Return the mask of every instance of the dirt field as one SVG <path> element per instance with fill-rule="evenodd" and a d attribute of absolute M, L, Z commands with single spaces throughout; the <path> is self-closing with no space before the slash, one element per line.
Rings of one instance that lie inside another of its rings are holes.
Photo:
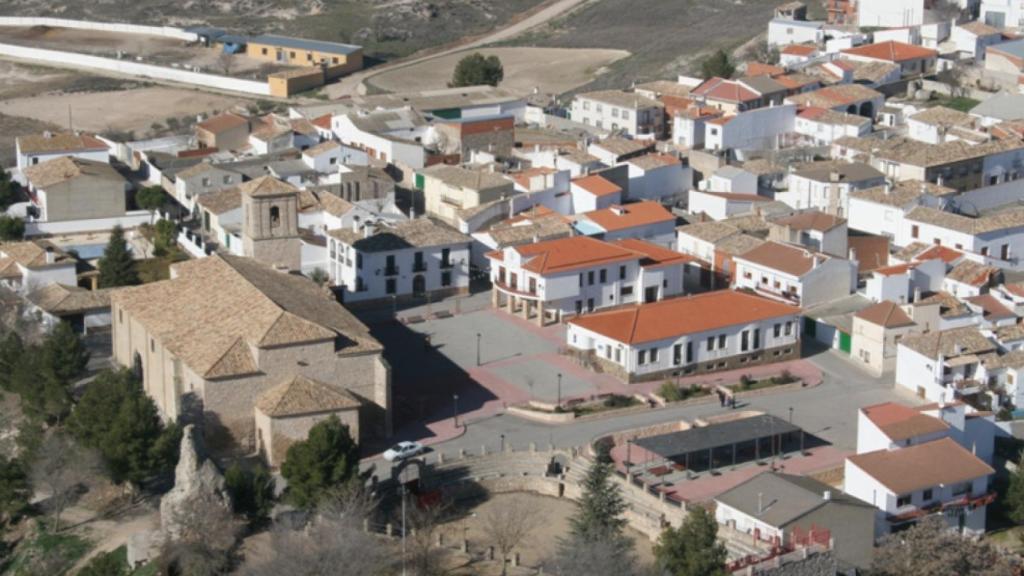
<path fill-rule="evenodd" d="M 477 50 L 486 56 L 497 55 L 504 66 L 505 78 L 501 86 L 527 95 L 537 87 L 543 93 L 559 94 L 590 82 L 606 71 L 609 65 L 629 56 L 628 52 L 620 50 L 542 48 L 520 48 L 504 47 Z M 445 88 L 458 61 L 471 52 L 461 52 L 374 76 L 368 82 L 372 87 L 391 92 Z"/>
<path fill-rule="evenodd" d="M 454 521 L 443 526 L 449 542 L 460 542 L 464 529 L 471 546 L 475 548 L 484 548 L 489 545 L 483 529 L 490 512 L 500 506 L 527 507 L 537 511 L 542 517 L 530 540 L 522 547 L 521 556 L 524 565 L 535 566 L 555 553 L 560 538 L 567 536 L 570 528 L 569 520 L 575 511 L 575 506 L 571 500 L 559 499 L 526 493 L 496 494 L 470 511 L 470 515 L 463 520 Z M 652 544 L 648 538 L 627 528 L 627 534 L 632 537 L 636 544 L 635 550 L 642 563 L 648 564 L 653 561 Z"/>
<path fill-rule="evenodd" d="M 277 67 L 242 55 L 231 56 L 229 64 L 222 58 L 220 50 L 196 45 L 191 46 L 182 41 L 163 37 L 134 34 L 123 34 L 99 31 L 41 27 L 0 27 L 0 43 L 22 45 L 31 47 L 75 52 L 116 59 L 119 53 L 126 58 L 137 59 L 141 62 L 166 66 L 199 67 L 213 73 L 250 76 L 255 70 L 264 74 Z"/>
<path fill-rule="evenodd" d="M 193 90 L 159 86 L 152 86 L 125 90 L 88 93 L 50 93 L 37 96 L 0 100 L 0 114 L 22 117 L 67 126 L 69 105 L 75 129 L 99 132 L 112 130 L 123 131 L 134 131 L 140 138 L 154 122 L 164 122 L 166 118 L 189 116 L 223 110 L 244 101 L 237 98 L 211 94 Z"/>

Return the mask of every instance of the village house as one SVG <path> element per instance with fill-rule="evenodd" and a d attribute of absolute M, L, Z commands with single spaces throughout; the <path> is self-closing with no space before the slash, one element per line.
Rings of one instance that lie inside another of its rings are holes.
<path fill-rule="evenodd" d="M 749 289 L 758 294 L 807 308 L 846 296 L 855 291 L 857 279 L 856 263 L 801 247 L 769 241 L 733 259 L 736 267 L 734 287 Z"/>
<path fill-rule="evenodd" d="M 493 225 L 486 230 L 476 232 L 471 235 L 474 241 L 471 247 L 471 265 L 481 270 L 489 271 L 491 261 L 485 256 L 488 252 L 501 250 L 510 247 L 568 237 L 574 233 L 570 219 L 541 205 L 534 207 Z"/>
<path fill-rule="evenodd" d="M 884 300 L 857 312 L 853 316 L 851 346 L 851 357 L 860 361 L 865 369 L 876 377 L 880 377 L 886 372 L 892 371 L 896 366 L 897 346 L 901 339 L 917 331 L 918 327 L 900 306 L 890 300 Z"/>
<path fill-rule="evenodd" d="M 173 195 L 176 201 L 192 214 L 198 214 L 196 201 L 198 197 L 208 193 L 217 191 L 240 184 L 243 179 L 242 174 L 215 164 L 203 161 L 174 174 Z"/>
<path fill-rule="evenodd" d="M 796 116 L 794 124 L 794 131 L 798 134 L 808 137 L 816 144 L 823 145 L 829 145 L 838 138 L 844 137 L 863 138 L 872 132 L 872 119 L 859 115 L 822 108 L 809 107 L 803 110 Z"/>
<path fill-rule="evenodd" d="M 1019 208 L 1006 210 L 978 218 L 973 218 L 925 206 L 918 206 L 906 213 L 897 230 L 895 245 L 907 246 L 919 241 L 954 248 L 959 251 L 969 252 L 982 257 L 991 264 L 998 265 L 1002 262 L 1009 262 L 1024 252 L 1024 209 Z"/>
<path fill-rule="evenodd" d="M 774 150 L 782 147 L 783 137 L 795 131 L 796 106 L 790 105 L 772 105 L 731 114 L 708 120 L 705 125 L 704 147 L 709 150 L 722 151 Z"/>
<path fill-rule="evenodd" d="M 696 265 L 700 267 L 700 287 L 706 289 L 724 288 L 732 285 L 736 279 L 736 258 L 764 244 L 765 240 L 742 231 L 725 220 L 720 222 L 713 221 L 690 224 L 677 228 L 677 250 L 684 254 L 690 255 L 697 259 Z"/>
<path fill-rule="evenodd" d="M 692 169 L 674 155 L 654 153 L 632 158 L 625 161 L 628 171 L 628 184 L 625 201 L 643 201 L 650 200 L 664 202 L 670 202 L 681 198 L 692 185 L 693 181 Z"/>
<path fill-rule="evenodd" d="M 809 210 L 791 214 L 770 218 L 768 240 L 798 245 L 833 256 L 843 258 L 849 254 L 847 224 L 844 219 L 815 210 Z"/>
<path fill-rule="evenodd" d="M 674 374 L 706 373 L 798 358 L 800 351 L 800 308 L 742 292 L 722 290 L 586 315 L 570 320 L 566 336 L 569 347 L 596 359 L 604 370 L 628 382 L 663 379 Z"/>
<path fill-rule="evenodd" d="M 930 293 L 941 290 L 946 276 L 946 264 L 939 258 L 924 256 L 911 262 L 878 267 L 871 271 L 865 283 L 864 294 L 873 302 L 891 301 L 901 304 L 911 302 L 913 294 Z"/>
<path fill-rule="evenodd" d="M 885 97 L 882 93 L 860 84 L 839 84 L 830 86 L 826 86 L 816 90 L 787 96 L 784 102 L 797 105 L 799 109 L 818 108 L 847 113 L 873 119 L 885 103 Z"/>
<path fill-rule="evenodd" d="M 71 286 L 77 285 L 76 260 L 49 241 L 39 240 L 0 243 L 0 285 L 19 293 L 27 294 L 53 284 L 61 284 Z"/>
<path fill-rule="evenodd" d="M 487 153 L 499 158 L 509 157 L 514 146 L 514 131 L 515 117 L 511 115 L 504 116 L 459 118 L 438 120 L 432 126 L 439 136 L 436 140 L 439 152 L 446 155 L 457 155 L 464 162 L 470 160 L 474 152 Z"/>
<path fill-rule="evenodd" d="M 627 238 L 637 238 L 662 246 L 672 248 L 676 243 L 675 226 L 676 219 L 674 215 L 657 202 L 646 201 L 619 205 L 613 205 L 606 208 L 584 213 L 578 215 L 574 224 L 575 229 L 581 234 L 605 240 L 615 240 Z"/>
<path fill-rule="evenodd" d="M 1001 31 L 980 21 L 974 21 L 954 26 L 951 35 L 958 52 L 974 59 L 978 63 L 985 59 L 988 47 L 1004 41 Z"/>
<path fill-rule="evenodd" d="M 402 180 L 411 180 L 415 171 L 424 168 L 427 164 L 427 154 L 421 142 L 428 129 L 428 122 L 421 114 L 410 108 L 400 108 L 389 110 L 377 110 L 370 112 L 359 112 L 337 115 L 332 118 L 332 129 L 337 139 L 343 144 L 366 152 L 370 158 L 393 164 L 403 173 Z"/>
<path fill-rule="evenodd" d="M 890 40 L 874 44 L 868 44 L 843 50 L 842 54 L 844 58 L 856 61 L 879 61 L 899 65 L 902 77 L 931 74 L 935 71 L 938 55 L 936 50 Z"/>
<path fill-rule="evenodd" d="M 956 194 L 955 189 L 915 180 L 892 183 L 887 182 L 883 185 L 851 191 L 848 196 L 848 219 L 850 228 L 895 239 L 899 232 L 899 228 L 907 213 L 920 205 L 938 207 L 943 198 Z"/>
<path fill-rule="evenodd" d="M 30 313 L 36 316 L 46 332 L 52 331 L 59 322 L 66 322 L 76 333 L 88 334 L 91 329 L 108 329 L 111 324 L 110 309 L 110 295 L 113 289 L 103 289 L 89 290 L 78 286 L 61 283 L 49 283 L 25 295 L 31 306 Z"/>
<path fill-rule="evenodd" d="M 922 334 L 904 337 L 898 344 L 896 374 L 896 384 L 911 391 L 920 397 L 934 402 L 949 402 L 966 395 L 976 394 L 982 390 L 984 383 L 978 380 L 978 373 L 981 363 L 980 356 L 996 351 L 996 345 L 982 334 L 977 327 L 970 325 L 944 330 L 935 330 Z"/>
<path fill-rule="evenodd" d="M 799 167 L 788 175 L 788 189 L 776 193 L 775 199 L 785 203 L 795 209 L 815 209 L 835 216 L 846 217 L 849 213 L 849 196 L 854 191 L 884 185 L 886 176 L 871 166 L 861 163 L 851 163 L 827 161 L 819 161 Z"/>
<path fill-rule="evenodd" d="M 753 213 L 759 205 L 771 201 L 770 198 L 751 193 L 723 192 L 718 192 L 695 190 L 690 190 L 688 197 L 688 209 L 691 214 L 698 215 L 702 214 L 714 220 L 721 220 L 736 216 Z"/>
<path fill-rule="evenodd" d="M 36 211 L 36 219 L 43 222 L 60 222 L 117 218 L 126 215 L 126 180 L 108 163 L 67 156 L 28 166 L 23 172 L 27 180 L 31 204 Z"/>
<path fill-rule="evenodd" d="M 639 302 L 652 302 L 684 293 L 687 265 L 693 258 L 640 240 L 623 240 L 616 242 L 606 242 L 585 236 L 565 238 L 509 247 L 489 253 L 493 307 L 505 308 L 512 314 L 518 313 L 541 324 L 610 307 Z"/>
<path fill-rule="evenodd" d="M 17 163 L 17 168 L 22 171 L 31 166 L 62 157 L 69 157 L 105 163 L 110 163 L 110 152 L 106 143 L 94 136 L 88 134 L 63 132 L 42 132 L 44 133 L 19 136 L 15 140 Z"/>
<path fill-rule="evenodd" d="M 248 140 L 251 128 L 249 119 L 235 113 L 225 112 L 197 123 L 194 128 L 194 132 L 197 144 L 200 149 L 213 149 L 225 151 L 239 150 L 248 145 Z"/>
<path fill-rule="evenodd" d="M 171 279 L 115 291 L 111 296 L 113 359 L 136 373 L 164 419 L 175 421 L 201 401 L 208 444 L 215 452 L 238 450 L 271 456 L 271 464 L 278 465 L 289 444 L 298 438 L 290 430 L 308 430 L 317 420 L 336 413 L 358 441 L 391 434 L 390 368 L 382 357 L 382 348 L 366 327 L 313 282 L 301 277 L 283 273 L 250 259 L 227 255 L 217 255 L 172 265 Z M 270 406 L 300 377 L 315 383 L 310 387 L 348 398 L 344 406 L 328 402 L 302 410 L 277 413 Z"/>
<path fill-rule="evenodd" d="M 931 144 L 940 144 L 944 142 L 961 139 L 970 142 L 987 140 L 985 135 L 974 130 L 977 120 L 967 113 L 941 106 L 936 106 L 914 114 L 907 119 L 908 137 L 914 140 Z"/>
<path fill-rule="evenodd" d="M 460 224 L 473 216 L 477 209 L 482 209 L 518 194 L 514 187 L 514 182 L 500 173 L 485 168 L 471 166 L 467 167 L 438 164 L 418 172 L 416 178 L 418 188 L 422 191 L 426 213 L 452 226 L 461 228 Z M 493 206 L 494 216 L 508 215 L 508 207 Z M 465 232 L 474 232 L 477 228 L 472 227 Z"/>
<path fill-rule="evenodd" d="M 606 166 L 614 166 L 627 160 L 654 152 L 655 144 L 654 140 L 646 140 L 640 139 L 634 140 L 614 136 L 592 142 L 587 146 L 587 153 L 595 157 Z"/>
<path fill-rule="evenodd" d="M 361 230 L 354 227 L 329 231 L 329 273 L 332 283 L 344 288 L 343 300 L 348 304 L 378 305 L 412 297 L 424 297 L 437 300 L 450 295 L 467 293 L 469 286 L 469 255 L 470 238 L 443 224 L 427 218 L 385 224 L 363 223 Z"/>
<path fill-rule="evenodd" d="M 616 90 L 604 90 L 602 91 L 577 94 L 572 103 L 569 117 L 574 121 L 593 126 L 609 129 L 613 132 L 620 131 L 632 138 L 649 139 L 660 138 L 664 131 L 664 104 L 657 100 L 639 94 Z"/>
<path fill-rule="evenodd" d="M 622 203 L 623 188 L 599 174 L 593 174 L 575 178 L 571 180 L 569 189 L 571 201 L 571 213 L 579 214 L 608 208 Z"/>

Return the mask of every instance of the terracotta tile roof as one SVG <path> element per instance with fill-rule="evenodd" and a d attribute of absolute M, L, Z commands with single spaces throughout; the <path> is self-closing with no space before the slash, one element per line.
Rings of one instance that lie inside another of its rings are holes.
<path fill-rule="evenodd" d="M 746 73 L 750 75 L 769 75 L 774 77 L 778 81 L 777 76 L 785 74 L 785 69 L 779 66 L 766 64 L 754 61 L 746 62 Z"/>
<path fill-rule="evenodd" d="M 770 241 L 742 255 L 739 259 L 773 270 L 777 270 L 795 277 L 800 277 L 813 269 L 815 257 L 821 263 L 829 259 L 829 256 L 804 248 Z"/>
<path fill-rule="evenodd" d="M 1024 297 L 1024 283 L 1004 283 L 1002 288 L 1009 293 L 1019 297 Z"/>
<path fill-rule="evenodd" d="M 696 259 L 689 255 L 683 254 L 640 239 L 628 238 L 610 242 L 613 244 L 642 254 L 641 266 L 646 267 L 656 267 L 666 265 L 692 262 Z"/>
<path fill-rule="evenodd" d="M 469 243 L 471 239 L 445 224 L 429 218 L 423 217 L 380 226 L 368 237 L 361 231 L 355 231 L 349 228 L 330 230 L 328 234 L 362 252 L 385 252 L 415 247 L 429 247 Z"/>
<path fill-rule="evenodd" d="M 178 263 L 172 268 L 176 276 L 168 280 L 116 290 L 111 294 L 111 303 L 127 312 L 176 357 L 202 378 L 223 378 L 251 374 L 259 369 L 252 350 L 269 345 L 297 345 L 315 342 L 334 341 L 338 353 L 361 353 L 381 350 L 381 346 L 370 334 L 368 328 L 316 285 L 305 278 L 280 272 L 248 258 L 226 255 L 214 255 L 206 258 Z"/>
<path fill-rule="evenodd" d="M 904 274 L 917 267 L 918 263 L 916 262 L 912 262 L 901 264 L 877 268 L 872 271 L 873 273 L 888 277 Z"/>
<path fill-rule="evenodd" d="M 913 302 L 913 306 L 930 306 L 938 303 L 941 317 L 950 319 L 961 318 L 970 314 L 970 309 L 960 300 L 948 292 L 940 291 L 924 297 L 917 302 Z"/>
<path fill-rule="evenodd" d="M 285 382 L 268 390 L 257 400 L 256 407 L 264 414 L 271 417 L 286 417 L 359 408 L 360 404 L 359 400 L 346 390 L 301 375 L 297 375 Z"/>
<path fill-rule="evenodd" d="M 893 402 L 889 402 L 865 407 L 861 409 L 865 416 L 881 430 L 892 441 L 900 441 L 917 437 L 945 431 L 949 429 L 948 424 L 938 418 L 924 414 L 913 408 Z"/>
<path fill-rule="evenodd" d="M 804 212 L 790 216 L 779 218 L 774 220 L 775 223 L 787 226 L 792 229 L 797 230 L 811 230 L 825 232 L 835 228 L 846 223 L 846 219 L 815 210 L 809 210 Z"/>
<path fill-rule="evenodd" d="M 914 60 L 938 57 L 938 51 L 896 41 L 887 41 L 882 43 L 869 44 L 843 50 L 841 53 L 878 60 L 899 63 Z"/>
<path fill-rule="evenodd" d="M 937 360 L 940 355 L 950 357 L 995 351 L 995 345 L 990 341 L 973 325 L 941 331 L 935 331 L 924 334 L 908 336 L 902 339 L 899 343 L 929 358 Z"/>
<path fill-rule="evenodd" d="M 802 165 L 794 172 L 795 176 L 821 182 L 831 182 L 834 175 L 838 177 L 839 183 L 850 182 L 860 182 L 883 179 L 885 175 L 870 165 L 858 162 L 832 161 L 817 161 Z"/>
<path fill-rule="evenodd" d="M 523 213 L 494 226 L 487 232 L 499 248 L 562 238 L 571 236 L 573 231 L 571 226 L 567 219 L 560 214 L 538 210 L 531 210 L 529 217 Z"/>
<path fill-rule="evenodd" d="M 691 95 L 703 97 L 707 99 L 736 103 L 746 102 L 758 99 L 760 95 L 744 86 L 738 82 L 716 77 L 707 80 L 703 83 L 691 91 Z"/>
<path fill-rule="evenodd" d="M 634 140 L 618 137 L 611 137 L 592 144 L 594 146 L 618 156 L 633 154 L 647 150 L 653 150 L 655 145 L 653 141 L 638 140 Z"/>
<path fill-rule="evenodd" d="M 241 194 L 239 187 L 235 186 L 202 194 L 196 197 L 196 203 L 208 211 L 213 214 L 219 215 L 232 210 L 239 209 L 242 203 Z"/>
<path fill-rule="evenodd" d="M 599 197 L 622 193 L 622 188 L 599 175 L 595 174 L 581 177 L 572 180 L 572 184 L 579 187 L 595 196 Z"/>
<path fill-rule="evenodd" d="M 317 127 L 326 130 L 331 130 L 332 115 L 328 113 L 318 117 L 313 120 L 312 124 Z"/>
<path fill-rule="evenodd" d="M 628 204 L 612 206 L 606 208 L 580 214 L 579 218 L 593 222 L 608 232 L 618 231 L 630 228 L 675 221 L 675 216 L 659 203 L 651 201 L 645 201 Z"/>
<path fill-rule="evenodd" d="M 337 217 L 343 216 L 354 208 L 354 205 L 350 202 L 325 190 L 312 190 L 307 189 L 299 191 L 299 210 L 303 212 L 318 212 L 322 211 Z"/>
<path fill-rule="evenodd" d="M 478 191 L 507 187 L 511 187 L 512 181 L 499 173 L 483 169 L 470 168 L 444 164 L 436 164 L 421 171 L 425 175 L 437 179 L 449 186 Z"/>
<path fill-rule="evenodd" d="M 0 262 L 7 261 L 12 264 L 16 263 L 27 268 L 43 268 L 54 265 L 62 265 L 74 262 L 73 258 L 47 239 L 0 243 Z M 53 253 L 53 263 L 47 264 L 47 248 Z"/>
<path fill-rule="evenodd" d="M 51 283 L 31 292 L 27 297 L 34 304 L 46 312 L 57 316 L 74 314 L 110 308 L 110 296 L 112 289 L 87 290 L 76 286 L 71 286 L 55 283 Z"/>
<path fill-rule="evenodd" d="M 991 280 L 993 275 L 997 273 L 999 269 L 968 260 L 963 260 L 947 273 L 946 279 L 966 284 L 977 287 L 987 285 Z"/>
<path fill-rule="evenodd" d="M 995 35 L 1001 34 L 1000 30 L 991 26 L 985 24 L 979 21 L 971 21 L 957 26 L 958 27 L 978 36 Z"/>
<path fill-rule="evenodd" d="M 58 132 L 18 136 L 17 141 L 18 147 L 23 154 L 33 154 L 66 152 L 71 153 L 77 152 L 107 150 L 107 145 L 96 137 L 88 134 L 78 134 L 67 132 Z"/>
<path fill-rule="evenodd" d="M 239 115 L 228 112 L 217 115 L 197 124 L 197 128 L 216 134 L 230 130 L 244 125 L 248 125 L 249 120 Z"/>
<path fill-rule="evenodd" d="M 715 251 L 732 256 L 741 256 L 758 247 L 765 243 L 765 240 L 744 233 L 740 233 L 722 240 L 715 244 Z"/>
<path fill-rule="evenodd" d="M 327 140 L 305 150 L 301 153 L 305 156 L 313 157 L 336 150 L 341 148 L 341 144 L 332 140 Z"/>
<path fill-rule="evenodd" d="M 858 273 L 866 273 L 888 265 L 889 259 L 889 240 L 886 236 L 865 234 L 853 234 L 848 236 L 848 248 L 855 251 L 856 259 L 858 263 Z"/>
<path fill-rule="evenodd" d="M 530 182 L 533 177 L 540 176 L 545 176 L 557 173 L 556 169 L 548 167 L 532 167 L 521 171 L 508 174 L 506 175 L 511 178 L 522 187 L 532 191 Z"/>
<path fill-rule="evenodd" d="M 225 169 L 214 165 L 208 161 L 201 161 L 187 168 L 178 172 L 174 175 L 175 179 L 187 178 L 209 172 L 222 171 L 226 171 Z"/>
<path fill-rule="evenodd" d="M 869 118 L 845 112 L 840 112 L 826 108 L 810 107 L 802 111 L 798 116 L 802 118 L 825 124 L 851 126 L 860 126 L 872 122 Z"/>
<path fill-rule="evenodd" d="M 995 333 L 996 337 L 1000 342 L 1004 342 L 1024 339 L 1024 324 L 1019 323 L 1008 326 L 1004 326 L 997 329 Z"/>
<path fill-rule="evenodd" d="M 678 157 L 667 154 L 653 153 L 632 158 L 626 161 L 628 163 L 645 170 L 651 170 L 668 166 L 678 166 L 681 162 Z"/>
<path fill-rule="evenodd" d="M 743 292 L 728 290 L 722 290 L 590 314 L 572 319 L 570 323 L 623 343 L 639 344 L 710 331 L 741 324 L 799 315 L 801 309 Z"/>
<path fill-rule="evenodd" d="M 298 188 L 288 183 L 271 176 L 263 176 L 244 183 L 238 186 L 240 193 L 255 197 L 265 197 L 298 193 Z"/>
<path fill-rule="evenodd" d="M 726 238 L 740 233 L 740 230 L 732 225 L 717 221 L 706 221 L 685 225 L 677 228 L 677 233 L 688 235 L 694 238 L 708 242 L 713 244 Z"/>
<path fill-rule="evenodd" d="M 848 460 L 895 494 L 900 495 L 940 485 L 950 486 L 994 474 L 993 469 L 949 437 L 937 440 L 894 450 L 883 450 L 850 456 Z"/>
<path fill-rule="evenodd" d="M 893 302 L 885 300 L 856 312 L 855 317 L 879 326 L 890 328 L 909 326 L 915 324 L 911 318 L 902 310 L 902 308 Z"/>
<path fill-rule="evenodd" d="M 46 161 L 39 164 L 28 166 L 23 171 L 26 178 L 33 187 L 43 189 L 80 177 L 92 177 L 117 182 L 123 182 L 124 178 L 112 167 L 106 163 L 65 156 Z"/>
<path fill-rule="evenodd" d="M 937 245 L 933 245 L 925 250 L 918 253 L 915 258 L 916 260 L 923 261 L 938 259 L 947 264 L 951 264 L 964 256 L 963 252 L 954 249 L 946 246 Z"/>
<path fill-rule="evenodd" d="M 828 86 L 812 91 L 788 96 L 785 101 L 804 107 L 835 108 L 841 106 L 847 106 L 865 101 L 880 99 L 884 101 L 884 95 L 868 87 L 858 84 L 842 84 L 838 85 Z"/>
<path fill-rule="evenodd" d="M 514 248 L 520 255 L 525 263 L 521 265 L 523 269 L 541 274 L 552 274 L 570 271 L 581 268 L 597 266 L 640 259 L 643 255 L 620 246 L 585 236 L 576 236 L 520 246 Z M 487 254 L 489 258 L 500 261 L 503 253 L 498 251 Z"/>
<path fill-rule="evenodd" d="M 796 44 L 789 44 L 781 50 L 781 54 L 803 56 L 811 56 L 817 53 L 818 50 L 816 46 L 812 45 Z"/>
<path fill-rule="evenodd" d="M 1024 208 L 1017 208 L 1004 210 L 994 214 L 977 218 L 973 218 L 925 206 L 917 206 L 907 213 L 905 217 L 909 220 L 933 225 L 970 234 L 982 234 L 1002 230 L 1024 227 Z"/>
<path fill-rule="evenodd" d="M 984 319 L 993 321 L 1002 319 L 1017 318 L 1016 314 L 1000 302 L 991 294 L 983 294 L 965 299 L 966 302 L 978 307 L 982 312 Z"/>
<path fill-rule="evenodd" d="M 972 126 L 976 123 L 976 119 L 967 113 L 942 106 L 935 106 L 912 115 L 909 119 L 915 121 L 927 124 L 949 128 L 957 126 L 962 127 L 968 127 Z"/>

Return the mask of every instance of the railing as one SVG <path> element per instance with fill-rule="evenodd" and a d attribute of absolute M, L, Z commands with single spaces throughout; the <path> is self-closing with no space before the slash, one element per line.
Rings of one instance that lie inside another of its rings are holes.
<path fill-rule="evenodd" d="M 388 266 L 384 268 L 384 276 L 395 276 L 399 274 L 399 266 Z"/>
<path fill-rule="evenodd" d="M 454 267 L 454 264 L 450 261 L 442 261 L 440 267 L 442 269 L 450 269 Z"/>
<path fill-rule="evenodd" d="M 415 262 L 413 265 L 413 272 L 426 272 L 427 268 L 427 266 L 426 262 Z"/>

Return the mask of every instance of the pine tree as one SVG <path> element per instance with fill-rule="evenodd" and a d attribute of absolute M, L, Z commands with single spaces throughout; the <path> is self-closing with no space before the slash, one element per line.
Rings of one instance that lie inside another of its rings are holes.
<path fill-rule="evenodd" d="M 313 508 L 331 491 L 339 488 L 354 478 L 358 471 L 359 457 L 358 447 L 350 435 L 348 426 L 342 424 L 337 417 L 334 416 L 318 423 L 311 428 L 306 440 L 294 443 L 288 448 L 285 461 L 281 468 L 281 474 L 288 482 L 288 496 L 295 505 L 305 508 Z"/>
<path fill-rule="evenodd" d="M 668 527 L 663 531 L 655 548 L 655 555 L 659 565 L 666 574 L 673 576 L 726 576 L 725 564 L 727 556 L 725 547 L 717 541 L 717 523 L 707 510 L 699 506 L 691 509 L 683 525 L 678 528 Z"/>
<path fill-rule="evenodd" d="M 0 389 L 13 392 L 12 385 L 12 376 L 18 364 L 25 355 L 25 345 L 16 332 L 9 332 L 0 342 Z"/>
<path fill-rule="evenodd" d="M 591 466 L 583 483 L 583 494 L 576 504 L 577 510 L 571 521 L 571 530 L 573 537 L 586 541 L 591 541 L 616 538 L 621 535 L 626 522 L 622 516 L 627 507 L 617 487 L 609 482 L 613 467 L 609 464 L 597 462 Z"/>
<path fill-rule="evenodd" d="M 45 355 L 47 367 L 58 383 L 68 386 L 85 373 L 90 355 L 82 340 L 74 331 L 69 323 L 63 321 L 58 323 L 45 342 L 43 351 Z"/>
<path fill-rule="evenodd" d="M 1017 461 L 1017 470 L 1009 477 L 1009 483 L 1003 503 L 1011 520 L 1019 524 L 1024 522 L 1024 452 L 1022 452 Z"/>
<path fill-rule="evenodd" d="M 99 262 L 99 286 L 103 288 L 135 285 L 140 282 L 134 266 L 134 262 L 124 237 L 124 230 L 119 226 L 115 226 L 111 232 L 109 241 Z"/>
<path fill-rule="evenodd" d="M 727 53 L 723 50 L 719 49 L 714 54 L 702 61 L 701 65 L 702 77 L 706 80 L 714 77 L 718 77 L 728 79 L 732 77 L 735 72 L 735 67 Z"/>

